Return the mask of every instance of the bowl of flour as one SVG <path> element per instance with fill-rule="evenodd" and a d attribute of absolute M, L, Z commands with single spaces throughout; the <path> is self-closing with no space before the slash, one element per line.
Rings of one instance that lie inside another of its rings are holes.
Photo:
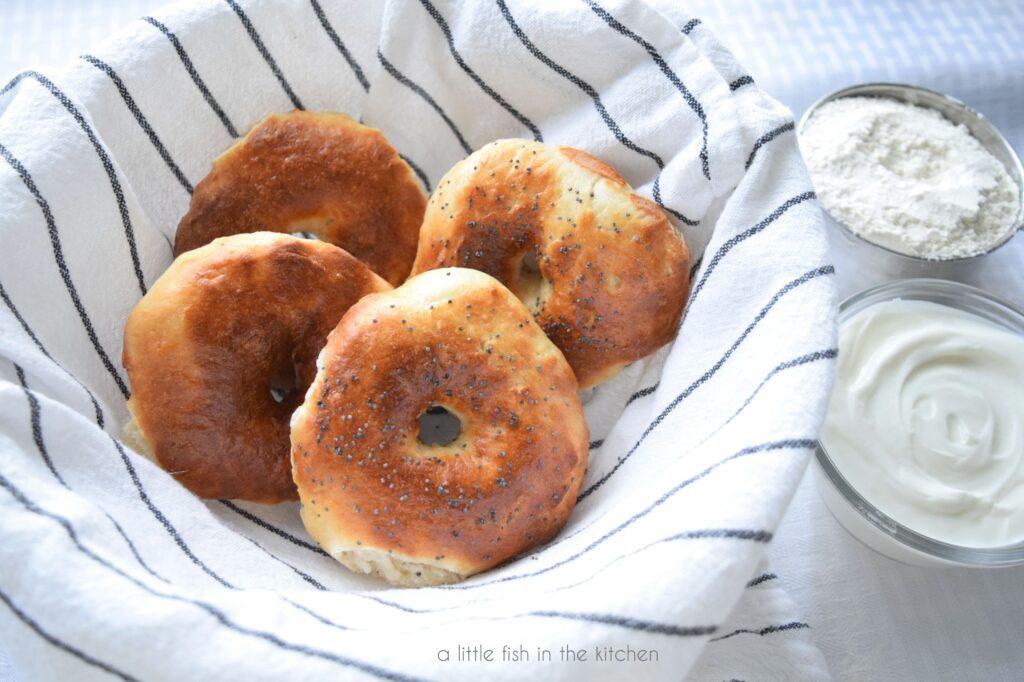
<path fill-rule="evenodd" d="M 1024 175 L 1020 159 L 1000 132 L 980 114 L 952 97 L 919 87 L 893 83 L 873 83 L 846 88 L 822 98 L 805 113 L 798 127 L 799 143 L 823 209 L 845 234 L 846 241 L 870 244 L 877 255 L 878 249 L 900 269 L 919 271 L 988 254 L 1011 239 L 1022 223 L 1022 191 Z"/>

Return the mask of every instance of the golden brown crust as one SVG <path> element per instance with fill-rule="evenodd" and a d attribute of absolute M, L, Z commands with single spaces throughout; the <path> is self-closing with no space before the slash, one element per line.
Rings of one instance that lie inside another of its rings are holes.
<path fill-rule="evenodd" d="M 360 125 L 344 114 L 295 111 L 284 115 L 271 114 L 213 162 L 211 172 L 196 186 L 188 212 L 180 221 L 175 239 L 175 256 L 206 244 L 215 238 L 249 231 L 308 232 L 344 249 L 367 264 L 375 272 L 395 286 L 405 279 L 413 260 L 426 199 L 410 169 L 379 130 Z"/>
<path fill-rule="evenodd" d="M 555 535 L 573 508 L 586 467 L 587 430 L 577 392 L 577 382 L 560 351 L 545 337 L 522 304 L 494 279 L 471 269 L 444 269 L 422 274 L 390 292 L 366 297 L 349 310 L 330 337 L 320 359 L 322 367 L 302 407 L 294 414 L 292 430 L 293 473 L 303 502 L 302 517 L 309 533 L 330 553 L 357 570 L 372 571 L 400 584 L 429 584 L 447 581 L 488 569 Z M 418 416 L 435 404 L 461 417 L 462 435 L 449 445 L 424 446 L 418 439 Z M 409 575 L 409 565 L 417 566 L 417 575 Z"/>
<path fill-rule="evenodd" d="M 458 164 L 442 179 L 428 202 L 413 274 L 451 265 L 479 269 L 497 278 L 523 300 L 545 332 L 563 352 L 584 389 L 613 376 L 621 367 L 649 354 L 675 337 L 688 292 L 689 253 L 684 240 L 658 206 L 636 195 L 612 168 L 582 151 L 522 140 L 501 140 L 486 146 Z"/>
<path fill-rule="evenodd" d="M 365 294 L 392 288 L 347 252 L 326 243 L 266 232 L 226 237 L 178 257 L 130 314 L 125 330 L 123 361 L 134 391 L 128 407 L 160 465 L 196 494 L 206 498 L 234 498 L 270 503 L 297 497 L 289 466 L 289 419 L 315 375 L 315 360 L 329 333 L 347 309 Z M 270 394 L 271 385 L 284 386 L 296 384 L 279 404 Z"/>
<path fill-rule="evenodd" d="M 590 154 L 580 150 L 570 147 L 562 146 L 557 148 L 561 154 L 577 165 L 610 181 L 615 184 L 624 187 L 628 186 L 625 179 L 613 168 L 604 162 Z"/>

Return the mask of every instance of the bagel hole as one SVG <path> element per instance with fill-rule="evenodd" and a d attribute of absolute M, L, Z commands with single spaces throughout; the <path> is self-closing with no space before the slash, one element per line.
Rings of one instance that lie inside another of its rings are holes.
<path fill-rule="evenodd" d="M 421 444 L 429 446 L 443 446 L 451 444 L 460 436 L 462 429 L 461 421 L 456 415 L 439 405 L 432 405 L 418 417 L 419 432 L 417 438 Z"/>
<path fill-rule="evenodd" d="M 512 288 L 517 297 L 533 312 L 540 308 L 541 293 L 544 283 L 544 277 L 540 270 L 538 252 L 532 248 L 524 254 L 520 260 L 517 277 Z"/>
<path fill-rule="evenodd" d="M 319 215 L 312 216 L 292 221 L 285 227 L 285 231 L 294 237 L 310 240 L 322 240 L 322 237 L 334 221 L 331 217 Z"/>
<path fill-rule="evenodd" d="M 295 368 L 289 364 L 276 370 L 270 380 L 269 391 L 270 395 L 274 402 L 279 404 L 283 403 L 294 394 L 297 384 L 295 373 Z"/>

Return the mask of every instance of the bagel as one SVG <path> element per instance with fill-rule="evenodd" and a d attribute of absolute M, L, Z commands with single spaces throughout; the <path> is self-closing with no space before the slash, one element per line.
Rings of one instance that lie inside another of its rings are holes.
<path fill-rule="evenodd" d="M 657 205 L 633 193 L 626 181 L 611 167 L 581 150 L 515 139 L 490 143 L 454 166 L 437 185 L 425 212 L 413 274 L 448 266 L 475 268 L 495 277 L 520 297 L 549 338 L 561 349 L 583 388 L 588 388 L 615 375 L 624 365 L 646 356 L 675 337 L 688 292 L 689 252 L 684 239 Z"/>
<path fill-rule="evenodd" d="M 176 256 L 227 235 L 261 231 L 308 232 L 349 252 L 394 286 L 406 278 L 413 260 L 426 199 L 410 169 L 379 130 L 363 126 L 344 114 L 295 111 L 283 115 L 271 114 L 214 161 L 210 172 L 195 188 L 188 211 L 179 223 L 173 251 Z"/>
<path fill-rule="evenodd" d="M 454 582 L 494 566 L 556 535 L 574 506 L 587 464 L 588 434 L 574 376 L 560 351 L 551 343 L 519 300 L 496 280 L 478 271 L 457 268 L 432 271 L 413 278 L 393 291 L 367 296 L 348 311 L 331 335 L 319 359 L 317 376 L 292 421 L 292 462 L 305 528 L 324 550 L 353 571 L 378 575 L 395 585 L 416 586 Z M 436 411 L 446 411 L 458 430 L 439 443 L 431 437 L 423 419 Z"/>
<path fill-rule="evenodd" d="M 289 419 L 315 375 L 315 360 L 328 335 L 349 307 L 365 294 L 389 290 L 391 286 L 342 249 L 323 242 L 272 233 L 253 233 L 222 238 L 178 257 L 130 313 L 125 330 L 122 361 L 131 382 L 132 396 L 127 405 L 134 421 L 126 427 L 126 436 L 192 492 L 203 498 L 235 498 L 268 504 L 297 498 L 289 463 Z"/>

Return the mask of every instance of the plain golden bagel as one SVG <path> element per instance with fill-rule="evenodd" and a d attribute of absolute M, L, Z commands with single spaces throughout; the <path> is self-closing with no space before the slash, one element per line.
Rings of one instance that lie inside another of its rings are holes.
<path fill-rule="evenodd" d="M 319 359 L 317 376 L 292 421 L 292 466 L 302 505 L 301 516 L 308 533 L 329 553 L 353 571 L 379 575 L 394 585 L 415 586 L 453 582 L 497 565 L 553 537 L 564 524 L 575 503 L 587 464 L 588 436 L 574 375 L 561 353 L 544 334 L 522 303 L 494 278 L 474 270 L 456 268 L 429 271 L 388 292 L 367 296 L 349 310 L 332 333 Z M 455 432 L 440 442 L 431 440 L 423 416 L 441 411 L 457 420 Z"/>
<path fill-rule="evenodd" d="M 211 171 L 195 188 L 189 209 L 178 225 L 174 247 L 175 256 L 230 234 L 264 231 L 288 233 L 306 232 L 348 251 L 395 286 L 407 277 L 413 260 L 426 199 L 409 166 L 399 156 L 379 130 L 359 124 L 344 114 L 295 111 L 283 115 L 271 114 L 214 161 Z"/>
<path fill-rule="evenodd" d="M 342 315 L 365 294 L 390 290 L 390 285 L 342 249 L 323 242 L 272 233 L 253 233 L 222 238 L 178 257 L 131 312 L 125 328 L 123 359 L 133 390 L 128 406 L 134 420 L 125 431 L 129 439 L 196 495 L 206 498 L 234 498 L 267 503 L 297 498 L 289 463 L 289 419 L 314 377 L 316 357 Z"/>
<path fill-rule="evenodd" d="M 492 142 L 454 166 L 437 185 L 427 205 L 413 275 L 441 267 L 457 266 L 481 270 L 498 279 L 522 300 L 543 330 L 562 351 L 584 389 L 606 380 L 627 364 L 647 355 L 675 337 L 688 292 L 689 251 L 683 238 L 656 204 L 635 194 L 622 177 L 607 164 L 579 150 L 516 139 Z"/>

